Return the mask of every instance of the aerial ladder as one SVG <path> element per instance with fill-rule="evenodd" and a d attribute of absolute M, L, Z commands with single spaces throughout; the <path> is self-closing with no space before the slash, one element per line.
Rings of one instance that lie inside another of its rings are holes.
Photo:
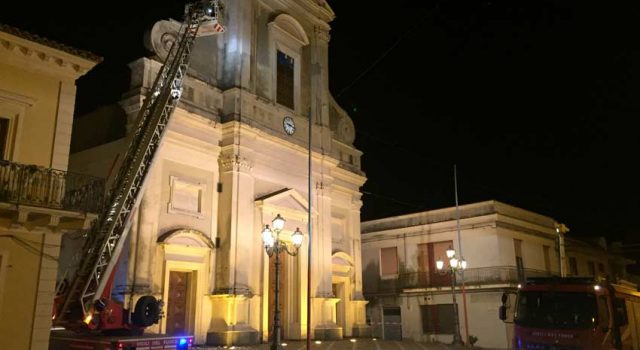
<path fill-rule="evenodd" d="M 148 91 L 138 116 L 138 123 L 119 171 L 107 195 L 107 201 L 97 220 L 92 225 L 83 248 L 83 257 L 71 282 L 60 296 L 54 308 L 53 322 L 55 326 L 78 331 L 100 331 L 104 333 L 120 331 L 142 332 L 144 328 L 158 322 L 162 314 L 162 302 L 149 295 L 141 297 L 136 304 L 135 310 L 128 310 L 120 303 L 110 298 L 114 271 L 131 225 L 132 217 L 141 199 L 147 177 L 171 116 L 181 97 L 183 80 L 186 74 L 194 42 L 197 37 L 225 32 L 221 22 L 221 3 L 217 0 L 207 0 L 186 5 L 184 17 L 178 37 L 169 51 L 152 86 Z"/>

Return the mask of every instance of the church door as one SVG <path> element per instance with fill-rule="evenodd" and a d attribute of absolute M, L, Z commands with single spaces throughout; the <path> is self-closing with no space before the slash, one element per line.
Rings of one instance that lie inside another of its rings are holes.
<path fill-rule="evenodd" d="M 288 256 L 285 252 L 281 252 L 279 258 L 280 262 L 279 285 L 279 303 L 280 317 L 281 339 L 284 339 L 285 330 L 287 327 L 287 320 L 285 307 L 286 303 L 287 293 L 286 287 L 294 281 L 287 281 L 287 264 L 286 264 Z M 275 312 L 274 306 L 275 296 L 275 256 L 272 256 L 269 260 L 269 304 L 268 323 L 269 331 L 268 329 L 269 339 L 272 339 L 273 333 L 273 320 Z"/>
<path fill-rule="evenodd" d="M 188 333 L 187 325 L 189 285 L 189 282 L 191 278 L 191 272 L 174 271 L 170 271 L 169 278 L 169 286 L 167 308 L 167 320 L 166 333 L 172 335 L 182 335 Z"/>

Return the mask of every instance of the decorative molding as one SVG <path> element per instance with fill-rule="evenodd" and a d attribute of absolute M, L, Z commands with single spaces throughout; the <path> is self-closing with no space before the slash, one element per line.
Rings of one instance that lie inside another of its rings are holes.
<path fill-rule="evenodd" d="M 329 31 L 324 28 L 318 27 L 314 27 L 314 35 L 316 40 L 324 43 L 328 43 L 330 40 L 330 36 L 331 38 Z"/>
<path fill-rule="evenodd" d="M 230 155 L 224 155 L 219 158 L 220 166 L 223 171 L 251 171 L 253 168 L 253 163 L 249 160 L 236 154 Z"/>
<path fill-rule="evenodd" d="M 215 290 L 214 291 L 211 296 L 213 298 L 219 297 L 242 296 L 249 298 L 252 298 L 254 294 L 249 286 L 242 285 L 232 287 L 222 287 Z"/>
<path fill-rule="evenodd" d="M 0 37 L 0 46 L 4 47 L 9 53 L 18 54 L 28 58 L 34 59 L 37 58 L 43 63 L 56 65 L 60 67 L 69 69 L 80 76 L 88 72 L 91 67 L 87 66 L 80 66 L 79 64 L 75 63 L 51 53 L 43 51 L 39 51 L 16 42 L 12 42 L 5 38 Z"/>
<path fill-rule="evenodd" d="M 160 20 L 155 23 L 152 28 L 150 34 L 146 40 L 145 45 L 157 55 L 160 60 L 164 60 L 166 57 L 171 47 L 177 40 L 179 35 L 178 31 L 180 30 L 180 23 L 174 20 Z"/>
<path fill-rule="evenodd" d="M 96 55 L 88 51 L 82 50 L 66 45 L 54 41 L 5 24 L 0 24 L 0 31 L 32 42 L 59 50 L 71 55 L 86 59 L 98 63 L 102 61 L 102 57 Z M 4 46 L 5 44 L 0 37 L 0 43 Z"/>
<path fill-rule="evenodd" d="M 192 216 L 199 218 L 204 218 L 205 216 L 203 210 L 203 201 L 206 190 L 206 184 L 188 180 L 174 176 L 170 176 L 170 199 L 168 205 L 168 213 L 173 214 L 180 214 Z M 189 208 L 194 205 L 193 201 L 196 201 L 195 206 L 198 208 Z"/>
<path fill-rule="evenodd" d="M 0 101 L 10 101 L 10 102 L 22 105 L 25 107 L 32 107 L 37 101 L 36 99 L 25 95 L 17 94 L 11 91 L 5 90 L 0 88 Z"/>
<path fill-rule="evenodd" d="M 208 235 L 200 231 L 192 229 L 178 229 L 169 231 L 163 234 L 157 239 L 157 243 L 161 243 L 170 244 L 171 240 L 183 236 L 199 242 L 201 247 L 207 247 L 213 249 L 215 248 L 215 244 Z"/>

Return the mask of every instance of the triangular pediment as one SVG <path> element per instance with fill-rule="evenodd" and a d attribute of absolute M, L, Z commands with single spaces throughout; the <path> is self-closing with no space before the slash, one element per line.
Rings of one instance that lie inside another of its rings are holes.
<path fill-rule="evenodd" d="M 308 203 L 307 199 L 294 189 L 285 189 L 271 193 L 256 199 L 256 205 L 265 207 L 269 207 L 286 209 L 290 211 L 308 212 Z"/>

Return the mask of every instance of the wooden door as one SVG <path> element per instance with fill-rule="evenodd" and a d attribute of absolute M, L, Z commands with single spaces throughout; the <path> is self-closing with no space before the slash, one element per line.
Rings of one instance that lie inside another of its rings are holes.
<path fill-rule="evenodd" d="M 172 335 L 182 335 L 188 333 L 187 322 L 188 310 L 187 312 L 189 288 L 190 272 L 170 271 L 169 278 L 169 285 L 167 309 L 167 319 L 166 333 Z"/>
<path fill-rule="evenodd" d="M 287 295 L 286 290 L 286 286 L 290 284 L 291 281 L 286 281 L 287 271 L 287 265 L 286 263 L 288 256 L 285 252 L 281 252 L 279 258 L 280 262 L 279 283 L 279 305 L 280 315 L 281 339 L 284 339 L 285 330 L 287 326 L 287 319 L 285 309 Z M 274 304 L 275 294 L 275 256 L 271 256 L 269 263 L 269 277 L 268 318 L 268 328 L 269 339 L 272 339 L 273 334 L 273 320 L 275 312 Z"/>

